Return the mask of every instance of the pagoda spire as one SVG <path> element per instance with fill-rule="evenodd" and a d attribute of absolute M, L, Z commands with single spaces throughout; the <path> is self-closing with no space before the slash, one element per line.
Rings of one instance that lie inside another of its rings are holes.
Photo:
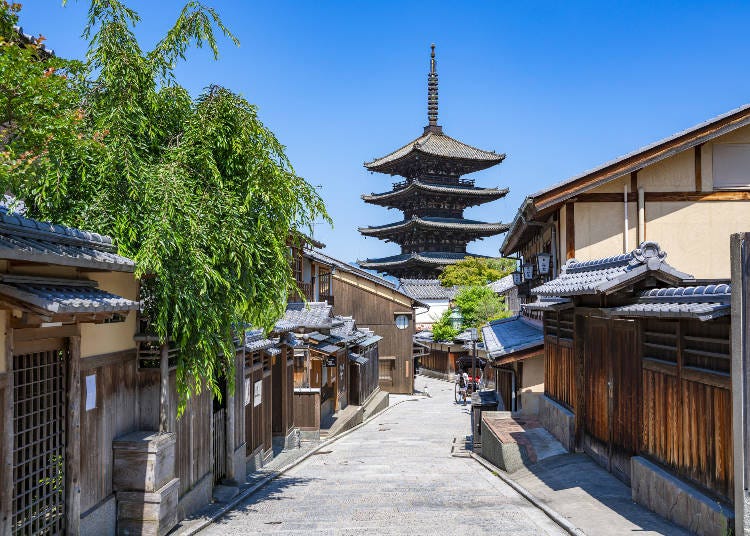
<path fill-rule="evenodd" d="M 431 46 L 430 65 L 430 71 L 428 77 L 428 96 L 427 100 L 428 118 L 428 127 L 424 130 L 439 129 L 438 122 L 438 76 L 436 68 L 435 50 L 435 46 L 434 42 Z"/>

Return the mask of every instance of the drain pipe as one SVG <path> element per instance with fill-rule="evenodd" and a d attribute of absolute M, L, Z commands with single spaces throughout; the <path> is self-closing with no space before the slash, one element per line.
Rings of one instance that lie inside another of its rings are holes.
<path fill-rule="evenodd" d="M 639 187 L 638 190 L 638 246 L 645 241 L 645 195 L 643 187 Z"/>

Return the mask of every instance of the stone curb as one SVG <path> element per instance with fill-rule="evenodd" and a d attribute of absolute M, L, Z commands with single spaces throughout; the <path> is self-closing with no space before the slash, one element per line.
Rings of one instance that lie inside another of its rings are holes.
<path fill-rule="evenodd" d="M 531 503 L 545 514 L 568 533 L 574 536 L 586 536 L 585 532 L 573 524 L 561 514 L 546 505 L 525 488 L 506 475 L 504 471 L 493 464 L 474 453 L 470 453 L 471 457 L 486 469 L 502 480 Z"/>
<path fill-rule="evenodd" d="M 228 503 L 219 510 L 213 513 L 208 517 L 197 524 L 184 529 L 169 533 L 169 536 L 191 536 L 198 533 L 223 516 L 241 502 L 267 484 L 301 463 L 323 448 L 363 427 L 377 417 L 379 417 L 401 404 L 411 400 L 417 400 L 424 397 L 417 397 L 398 401 L 377 413 L 372 415 L 367 419 L 361 423 L 323 442 L 316 447 L 285 466 L 273 472 L 256 483 L 241 492 Z"/>

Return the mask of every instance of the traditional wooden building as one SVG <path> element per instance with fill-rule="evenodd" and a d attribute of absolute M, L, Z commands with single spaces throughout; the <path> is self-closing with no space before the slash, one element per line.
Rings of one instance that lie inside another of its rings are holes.
<path fill-rule="evenodd" d="M 494 370 L 496 390 L 502 403 L 503 409 L 524 415 L 538 414 L 539 400 L 544 390 L 544 344 L 541 323 L 520 315 L 494 321 L 482 328 L 485 355 Z"/>
<path fill-rule="evenodd" d="M 481 150 L 465 144 L 446 135 L 438 124 L 438 78 L 433 44 L 428 79 L 428 123 L 421 136 L 388 155 L 365 164 L 368 171 L 401 176 L 405 180 L 394 184 L 392 191 L 362 196 L 365 202 L 403 211 L 403 220 L 389 224 L 359 229 L 361 234 L 400 244 L 401 253 L 390 257 L 360 261 L 361 267 L 387 273 L 400 278 L 435 278 L 443 267 L 472 255 L 466 251 L 466 244 L 472 240 L 496 235 L 508 229 L 503 223 L 489 223 L 465 219 L 463 213 L 465 209 L 504 197 L 509 190 L 494 188 L 477 188 L 472 179 L 461 179 L 463 175 L 491 167 L 502 162 L 506 155 Z"/>
<path fill-rule="evenodd" d="M 568 258 L 600 258 L 617 252 L 628 253 L 645 241 L 656 241 L 669 251 L 673 264 L 701 278 L 728 278 L 730 274 L 729 255 L 729 235 L 750 228 L 750 164 L 750 105 L 746 105 L 640 149 L 528 196 L 519 208 L 501 247 L 504 256 L 520 256 L 525 263 L 536 264 L 537 255 L 542 252 L 551 254 L 551 265 L 548 274 L 535 273 L 531 283 L 532 287 L 556 275 Z M 520 288 L 522 296 L 528 292 L 529 285 Z"/>
<path fill-rule="evenodd" d="M 62 226 L 36 221 L 0 208 L 0 330 L 2 357 L 0 361 L 0 392 L 3 408 L 0 426 L 0 458 L 4 467 L 0 473 L 0 534 L 75 534 L 88 531 L 90 515 L 100 509 L 114 511 L 111 439 L 138 426 L 139 414 L 134 395 L 138 384 L 134 336 L 138 293 L 133 261 L 118 255 L 110 238 Z M 113 523 L 114 515 L 103 516 Z"/>
<path fill-rule="evenodd" d="M 379 343 L 379 383 L 382 390 L 392 393 L 412 394 L 413 390 L 415 317 L 419 311 L 428 309 L 427 305 L 406 294 L 390 281 L 327 255 L 318 249 L 305 248 L 302 253 L 304 262 L 309 263 L 311 272 L 325 275 L 330 283 L 329 287 L 323 286 L 329 294 L 321 294 L 320 288 L 313 285 L 312 291 L 333 307 L 333 315 L 355 318 L 359 329 L 368 328 L 383 339 Z"/>
<path fill-rule="evenodd" d="M 570 449 L 581 449 L 632 487 L 633 499 L 698 534 L 725 534 L 732 530 L 733 462 L 731 427 L 730 336 L 730 288 L 727 283 L 700 281 L 671 267 L 657 244 L 648 242 L 627 254 L 582 262 L 568 260 L 559 277 L 531 290 L 535 294 L 548 299 L 526 306 L 543 311 L 545 351 L 544 395 L 540 401 L 540 421 Z"/>

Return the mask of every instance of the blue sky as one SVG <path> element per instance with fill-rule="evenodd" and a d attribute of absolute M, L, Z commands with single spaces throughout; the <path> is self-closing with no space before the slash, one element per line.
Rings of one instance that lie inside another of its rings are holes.
<path fill-rule="evenodd" d="M 327 253 L 348 261 L 397 253 L 397 246 L 359 235 L 357 226 L 382 224 L 400 219 L 400 212 L 362 203 L 360 194 L 390 190 L 391 177 L 367 172 L 361 163 L 388 153 L 419 135 L 426 122 L 426 84 L 430 43 L 436 43 L 440 86 L 440 121 L 446 133 L 474 146 L 509 154 L 501 165 L 474 175 L 479 186 L 508 186 L 511 191 L 505 199 L 466 211 L 467 218 L 510 222 L 525 195 L 750 101 L 750 76 L 746 22 L 750 16 L 750 3 L 704 2 L 394 2 L 390 1 L 260 2 L 208 0 L 242 43 L 238 49 L 222 38 L 220 60 L 214 62 L 207 50 L 193 50 L 177 70 L 178 81 L 197 95 L 203 87 L 216 82 L 240 93 L 259 107 L 261 117 L 285 145 L 296 171 L 321 189 L 335 227 L 317 226 L 315 236 L 327 244 Z M 60 56 L 82 58 L 87 44 L 80 36 L 89 3 L 72 0 L 63 8 L 58 0 L 26 0 L 20 16 L 26 33 L 43 33 Z M 181 1 L 128 1 L 143 19 L 136 31 L 144 48 L 150 50 L 175 19 L 182 5 Z M 502 236 L 471 243 L 469 251 L 496 256 Z"/>

